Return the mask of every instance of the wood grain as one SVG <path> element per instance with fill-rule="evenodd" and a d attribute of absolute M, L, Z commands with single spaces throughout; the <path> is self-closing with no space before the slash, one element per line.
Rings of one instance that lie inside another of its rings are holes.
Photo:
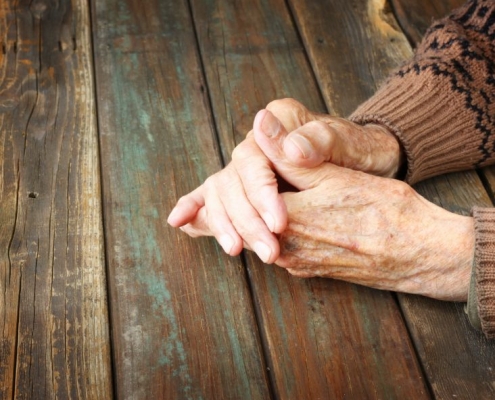
<path fill-rule="evenodd" d="M 391 0 L 391 5 L 398 22 L 407 37 L 413 46 L 416 46 L 422 38 L 426 31 L 433 21 L 445 17 L 449 12 L 458 7 L 462 6 L 466 2 L 463 0 L 416 0 L 412 1 L 400 0 Z"/>
<path fill-rule="evenodd" d="M 320 279 L 305 280 L 294 278 L 278 267 L 264 265 L 248 252 L 247 259 L 249 271 L 276 399 L 370 398 L 424 398 L 427 394 L 415 356 L 399 311 L 391 295 L 335 281 Z M 326 111 L 311 69 L 284 1 L 223 1 L 209 2 L 192 0 L 191 4 L 214 115 L 225 159 L 229 160 L 231 151 L 251 127 L 255 113 L 273 99 L 285 97 L 294 97 L 314 110 Z"/>
<path fill-rule="evenodd" d="M 16 1 L 0 0 L 0 294 L 0 399 L 23 398 L 103 399 L 112 397 L 109 331 L 107 311 L 97 134 L 94 102 L 88 2 L 78 0 L 53 2 L 45 1 Z"/>
<path fill-rule="evenodd" d="M 93 1 L 93 15 L 99 121 L 101 140 L 105 227 L 107 248 L 117 396 L 124 399 L 262 399 L 270 397 L 266 371 L 245 270 L 239 259 L 228 258 L 213 241 L 206 239 L 194 240 L 166 225 L 166 218 L 178 198 L 198 186 L 208 175 L 221 168 L 221 163 L 187 1 L 174 2 L 129 0 Z"/>
<path fill-rule="evenodd" d="M 388 74 L 412 54 L 409 45 L 384 1 L 373 0 L 350 3 L 337 0 L 317 2 L 313 1 L 291 0 L 292 9 L 327 104 L 340 106 L 340 113 L 350 114 L 360 101 L 369 97 Z M 434 396 L 438 398 L 450 398 L 455 395 L 461 398 L 471 398 L 475 392 L 477 398 L 493 398 L 493 387 L 486 382 L 493 382 L 493 372 L 490 361 L 493 357 L 493 345 L 469 327 L 461 304 L 443 303 L 415 296 L 399 295 L 403 311 Z M 417 186 L 418 191 L 430 200 L 454 212 L 466 213 L 472 205 L 490 205 L 489 199 L 475 172 L 453 174 L 425 182 Z M 350 79 L 338 80 L 339 75 L 348 70 Z M 342 101 L 341 96 L 351 93 L 355 96 Z M 339 27 L 335 32 L 323 27 Z"/>

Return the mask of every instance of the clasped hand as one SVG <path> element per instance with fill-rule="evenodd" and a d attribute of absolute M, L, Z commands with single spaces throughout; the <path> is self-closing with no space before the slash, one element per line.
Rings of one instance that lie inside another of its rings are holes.
<path fill-rule="evenodd" d="M 311 112 L 294 100 L 286 99 L 273 102 L 256 115 L 253 129 L 233 153 L 231 163 L 221 171 L 208 178 L 203 185 L 180 199 L 167 221 L 193 237 L 213 235 L 228 254 L 237 255 L 245 248 L 254 250 L 264 262 L 276 264 L 287 269 L 291 274 L 302 277 L 322 276 L 344 280 L 377 288 L 414 293 L 447 300 L 466 300 L 473 249 L 473 222 L 471 218 L 450 213 L 428 202 L 403 182 L 393 179 L 401 164 L 400 146 L 395 136 L 379 125 L 358 125 L 346 120 Z M 298 189 L 298 193 L 279 193 L 276 174 Z"/>

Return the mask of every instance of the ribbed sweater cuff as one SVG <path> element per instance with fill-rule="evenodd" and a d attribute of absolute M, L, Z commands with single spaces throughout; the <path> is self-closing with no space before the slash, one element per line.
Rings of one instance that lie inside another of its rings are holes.
<path fill-rule="evenodd" d="M 471 168 L 479 157 L 479 144 L 474 141 L 466 141 L 465 133 L 473 129 L 474 123 L 472 115 L 466 111 L 461 96 L 450 92 L 450 84 L 444 77 L 432 75 L 431 71 L 424 71 L 419 76 L 414 73 L 401 77 L 394 77 L 371 98 L 360 106 L 349 118 L 353 121 L 363 125 L 369 123 L 382 124 L 398 137 L 407 158 L 407 171 L 405 180 L 411 184 L 427 178 L 449 172 Z"/>
<path fill-rule="evenodd" d="M 495 209 L 474 207 L 471 211 L 475 221 L 475 250 L 472 277 L 473 285 L 471 285 L 468 300 L 468 313 L 470 320 L 476 325 L 478 317 L 482 330 L 487 337 L 491 339 L 495 338 Z M 476 309 L 478 312 L 478 316 L 475 315 Z"/>

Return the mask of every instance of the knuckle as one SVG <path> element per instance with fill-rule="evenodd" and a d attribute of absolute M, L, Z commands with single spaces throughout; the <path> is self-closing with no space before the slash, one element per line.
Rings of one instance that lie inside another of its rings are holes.
<path fill-rule="evenodd" d="M 322 131 L 331 134 L 332 132 L 328 124 L 322 121 L 316 120 L 308 122 L 304 125 L 306 129 L 317 131 Z"/>
<path fill-rule="evenodd" d="M 207 191 L 208 190 L 210 189 L 214 186 L 215 186 L 216 175 L 211 175 L 213 176 L 209 176 L 204 182 L 203 185 Z"/>
<path fill-rule="evenodd" d="M 267 104 L 266 109 L 273 109 L 286 106 L 290 103 L 296 100 L 292 99 L 293 98 L 282 98 L 280 99 L 276 99 L 271 101 Z"/>
<path fill-rule="evenodd" d="M 265 108 L 273 113 L 277 113 L 281 111 L 285 112 L 288 110 L 305 109 L 305 107 L 300 103 L 296 100 L 292 98 L 284 98 L 282 99 L 278 99 L 274 100 L 267 104 Z"/>
<path fill-rule="evenodd" d="M 243 143 L 242 143 L 235 147 L 232 153 L 232 160 L 235 162 L 239 162 L 237 161 L 246 159 L 248 153 L 246 147 L 246 146 L 243 141 Z"/>
<path fill-rule="evenodd" d="M 406 183 L 402 181 L 393 181 L 396 185 L 395 191 L 398 195 L 406 198 L 411 197 L 416 195 L 416 193 L 412 187 Z"/>

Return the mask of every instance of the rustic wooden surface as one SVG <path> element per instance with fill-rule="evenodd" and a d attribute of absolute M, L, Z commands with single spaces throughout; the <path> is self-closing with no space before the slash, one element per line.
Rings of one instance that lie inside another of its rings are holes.
<path fill-rule="evenodd" d="M 293 97 L 315 110 L 345 116 L 374 92 L 391 70 L 411 56 L 414 47 L 432 19 L 449 11 L 459 0 L 428 1 L 378 0 L 263 0 L 215 1 L 63 0 L 0 0 L 0 294 L 0 399 L 27 398 L 143 399 L 148 398 L 234 399 L 419 398 L 493 398 L 494 345 L 469 326 L 461 304 L 438 302 L 416 296 L 396 295 L 331 280 L 294 278 L 278 267 L 262 265 L 252 253 L 229 259 L 212 239 L 191 239 L 165 225 L 167 215 L 179 196 L 191 190 L 230 159 L 231 151 L 250 128 L 255 112 L 274 98 Z M 475 172 L 446 175 L 417 185 L 418 192 L 451 211 L 466 214 L 473 204 L 491 206 L 495 185 L 494 168 L 482 172 L 488 195 Z"/>
<path fill-rule="evenodd" d="M 47 1 L 16 1 L 0 0 L 0 9 L 0 187 L 0 323 L 0 399 L 23 398 L 100 399 L 112 396 L 109 330 L 108 325 L 97 138 L 92 70 L 88 2 L 78 0 L 61 2 L 57 5 Z"/>
<path fill-rule="evenodd" d="M 444 0 L 440 1 L 432 0 L 417 0 L 413 1 L 401 0 L 390 0 L 391 6 L 398 21 L 401 27 L 413 46 L 417 45 L 427 30 L 434 20 L 442 18 L 454 9 L 463 5 L 466 0 Z"/>
<path fill-rule="evenodd" d="M 419 399 L 427 394 L 421 383 L 421 373 L 397 305 L 389 293 L 378 293 L 368 289 L 330 280 L 304 280 L 296 278 L 275 266 L 265 266 L 249 252 L 247 262 L 260 320 L 260 324 L 276 396 L 283 399 L 352 398 L 402 398 L 410 394 Z M 227 160 L 232 149 L 251 128 L 253 116 L 270 101 L 277 98 L 294 97 L 315 111 L 326 111 L 321 96 L 285 2 L 280 0 L 258 1 L 247 0 L 234 3 L 228 1 L 206 2 L 198 0 L 191 4 L 216 124 Z M 328 34 L 340 39 L 338 30 L 328 26 Z"/>
<path fill-rule="evenodd" d="M 269 397 L 266 369 L 245 271 L 239 258 L 228 258 L 212 239 L 193 240 L 166 224 L 167 215 L 180 196 L 188 192 L 221 167 L 218 149 L 187 1 L 169 2 L 130 0 L 109 0 L 93 2 L 94 41 L 101 144 L 105 226 L 110 288 L 116 386 L 117 397 L 143 399 L 207 398 L 224 399 L 260 399 Z"/>

